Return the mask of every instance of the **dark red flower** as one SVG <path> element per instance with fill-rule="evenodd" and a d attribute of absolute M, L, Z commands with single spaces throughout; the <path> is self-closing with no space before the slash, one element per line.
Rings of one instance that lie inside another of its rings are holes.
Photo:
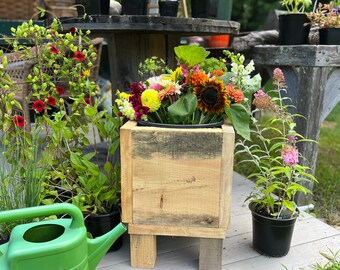
<path fill-rule="evenodd" d="M 45 109 L 45 103 L 41 100 L 36 100 L 33 104 L 32 106 L 35 111 L 40 113 L 41 112 Z"/>
<path fill-rule="evenodd" d="M 77 30 L 76 27 L 72 27 L 71 26 L 70 31 L 71 34 L 75 34 Z"/>
<path fill-rule="evenodd" d="M 47 104 L 51 106 L 56 106 L 56 99 L 54 97 L 50 96 L 48 96 L 47 99 Z"/>
<path fill-rule="evenodd" d="M 80 51 L 76 51 L 74 54 L 74 58 L 79 62 L 83 62 L 85 59 L 85 55 L 84 53 Z"/>
<path fill-rule="evenodd" d="M 25 122 L 24 117 L 20 116 L 14 116 L 13 119 L 14 124 L 18 127 L 23 128 L 25 124 Z"/>
<path fill-rule="evenodd" d="M 57 55 L 59 52 L 59 51 L 53 44 L 49 44 L 50 48 L 50 50 L 52 53 Z"/>
<path fill-rule="evenodd" d="M 141 105 L 141 96 L 142 92 L 146 89 L 145 88 L 142 82 L 138 83 L 133 83 L 130 85 L 130 89 L 132 94 L 129 99 L 129 100 L 132 104 L 132 106 L 136 106 Z"/>
<path fill-rule="evenodd" d="M 85 97 L 84 100 L 85 100 L 85 104 L 83 105 L 91 105 L 91 99 L 89 97 Z"/>
<path fill-rule="evenodd" d="M 136 120 L 139 121 L 143 115 L 147 115 L 148 114 L 150 109 L 148 108 L 150 107 L 139 105 L 133 107 L 135 111 Z"/>
<path fill-rule="evenodd" d="M 59 95 L 63 95 L 65 92 L 65 91 L 62 87 L 58 86 L 55 86 L 56 89 Z"/>

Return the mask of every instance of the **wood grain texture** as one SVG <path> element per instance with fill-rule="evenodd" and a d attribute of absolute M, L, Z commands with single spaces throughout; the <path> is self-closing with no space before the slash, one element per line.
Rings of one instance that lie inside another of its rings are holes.
<path fill-rule="evenodd" d="M 306 45 L 286 46 L 260 45 L 254 47 L 254 60 L 257 65 L 291 66 L 299 66 L 322 67 L 340 66 L 340 46 L 336 45 Z"/>
<path fill-rule="evenodd" d="M 153 235 L 176 236 L 186 236 L 200 238 L 207 238 L 224 239 L 226 236 L 226 228 L 213 228 L 195 227 L 177 226 L 173 226 L 151 225 L 135 224 L 131 223 L 128 227 L 129 234 L 140 234 Z"/>
<path fill-rule="evenodd" d="M 131 169 L 130 174 L 124 173 L 125 179 L 122 183 L 122 206 L 124 221 L 137 225 L 150 225 L 148 231 L 153 234 L 171 235 L 196 236 L 203 230 L 191 230 L 182 228 L 216 228 L 216 238 L 223 237 L 228 226 L 230 217 L 234 137 L 233 128 L 224 124 L 222 128 L 204 129 L 175 129 L 137 126 L 129 124 L 122 127 L 126 137 L 122 142 L 122 169 Z M 206 237 L 215 238 L 212 231 L 207 231 Z M 139 234 L 136 226 L 130 233 Z M 152 232 L 152 226 L 155 226 L 156 230 Z M 178 231 L 177 235 L 175 227 Z"/>
<path fill-rule="evenodd" d="M 157 256 L 156 236 L 152 235 L 130 235 L 130 243 L 131 261 L 131 265 L 132 267 L 141 268 L 154 268 Z"/>
<path fill-rule="evenodd" d="M 199 270 L 221 270 L 222 268 L 222 258 L 223 240 L 221 239 L 200 239 L 200 243 L 199 264 Z"/>

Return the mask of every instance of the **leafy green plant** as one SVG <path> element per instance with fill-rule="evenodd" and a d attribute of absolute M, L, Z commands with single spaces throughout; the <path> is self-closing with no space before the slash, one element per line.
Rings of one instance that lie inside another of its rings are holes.
<path fill-rule="evenodd" d="M 281 4 L 289 13 L 298 12 L 305 12 L 305 10 L 309 8 L 312 4 L 312 1 L 310 0 L 282 0 L 281 3 Z"/>
<path fill-rule="evenodd" d="M 99 111 L 100 100 L 96 98 L 98 90 L 98 86 L 93 80 L 92 74 L 97 56 L 96 49 L 89 38 L 89 30 L 85 33 L 74 28 L 67 32 L 59 32 L 60 22 L 55 18 L 50 27 L 37 26 L 31 21 L 25 22 L 16 28 L 12 28 L 12 36 L 7 38 L 8 42 L 13 48 L 13 53 L 22 60 L 32 64 L 30 72 L 23 80 L 25 84 L 29 85 L 29 91 L 25 101 L 34 112 L 35 123 L 29 126 L 25 119 L 26 115 L 20 103 L 16 101 L 15 96 L 20 93 L 21 88 L 15 77 L 10 73 L 10 69 L 17 64 L 10 61 L 13 54 L 3 54 L 1 58 L 0 75 L 0 98 L 7 103 L 0 102 L 0 125 L 3 142 L 6 152 L 4 156 L 5 162 L 20 172 L 24 172 L 28 167 L 32 173 L 44 172 L 44 181 L 39 188 L 40 193 L 38 197 L 45 204 L 60 200 L 61 196 L 60 192 L 65 194 L 69 197 L 67 201 L 78 205 L 84 214 L 101 212 L 106 213 L 119 206 L 120 198 L 120 171 L 119 162 L 108 157 L 113 156 L 119 145 L 119 138 L 117 130 L 120 125 L 120 119 L 115 115 L 111 115 L 106 111 Z M 90 147 L 89 134 L 97 129 L 107 148 L 107 159 L 104 165 L 100 166 L 98 162 L 100 153 L 97 146 L 98 141 L 94 140 L 93 150 L 89 153 L 85 153 L 85 149 Z M 34 147 L 39 148 L 39 154 L 34 160 L 28 149 Z M 26 179 L 35 177 L 27 171 L 21 175 Z M 33 48 L 21 42 L 24 38 L 27 43 L 34 44 Z M 24 190 L 28 191 L 27 186 L 22 186 Z M 112 110 L 117 113 L 117 109 Z"/>
<path fill-rule="evenodd" d="M 262 110 L 267 109 L 272 111 L 272 116 L 264 126 L 254 117 L 252 117 L 253 125 L 251 130 L 258 143 L 249 143 L 242 139 L 236 143 L 237 150 L 235 156 L 244 153 L 249 157 L 239 163 L 250 163 L 256 166 L 257 171 L 247 177 L 256 179 L 256 188 L 246 200 L 250 200 L 253 210 L 259 213 L 270 217 L 279 218 L 286 218 L 297 214 L 293 196 L 299 191 L 306 194 L 312 192 L 298 183 L 302 181 L 316 181 L 315 177 L 311 174 L 309 168 L 298 164 L 299 158 L 303 158 L 299 153 L 296 145 L 304 142 L 311 141 L 304 138 L 294 130 L 296 125 L 293 119 L 298 115 L 291 115 L 288 111 L 288 106 L 284 104 L 285 99 L 282 94 L 285 89 L 285 85 L 283 73 L 280 69 L 274 69 L 274 84 L 278 88 L 273 90 L 277 96 L 271 97 L 260 89 L 255 95 L 253 104 L 256 108 L 252 115 L 258 110 Z"/>

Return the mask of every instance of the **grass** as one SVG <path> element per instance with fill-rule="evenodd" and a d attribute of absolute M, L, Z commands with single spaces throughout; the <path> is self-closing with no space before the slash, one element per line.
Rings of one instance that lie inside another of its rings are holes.
<path fill-rule="evenodd" d="M 318 155 L 315 174 L 319 182 L 314 188 L 315 213 L 317 217 L 324 219 L 328 223 L 332 225 L 340 226 L 340 173 L 339 169 L 340 151 L 340 102 L 328 116 L 321 126 L 318 150 Z"/>

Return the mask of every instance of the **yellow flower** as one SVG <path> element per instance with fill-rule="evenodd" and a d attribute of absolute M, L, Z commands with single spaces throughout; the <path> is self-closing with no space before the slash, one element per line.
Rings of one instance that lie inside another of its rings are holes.
<path fill-rule="evenodd" d="M 177 81 L 178 79 L 182 74 L 182 72 L 181 67 L 177 67 L 175 70 L 175 71 L 172 72 L 171 77 L 173 81 Z"/>
<path fill-rule="evenodd" d="M 158 95 L 158 91 L 157 91 L 153 89 L 147 89 L 142 93 L 141 97 L 142 105 L 145 106 L 149 107 L 150 111 L 150 112 L 154 112 L 158 110 L 161 104 L 161 101 Z"/>
<path fill-rule="evenodd" d="M 89 71 L 91 70 L 85 70 L 84 69 L 83 74 L 85 77 L 90 77 L 91 72 Z"/>

